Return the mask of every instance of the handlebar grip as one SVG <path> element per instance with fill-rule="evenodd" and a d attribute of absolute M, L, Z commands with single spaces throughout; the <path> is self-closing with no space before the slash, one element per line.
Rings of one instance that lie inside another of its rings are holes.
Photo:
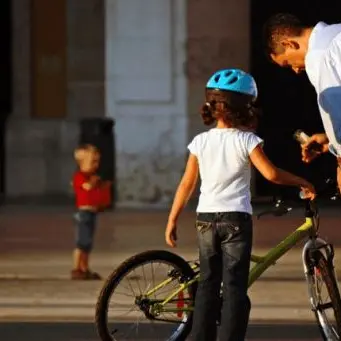
<path fill-rule="evenodd" d="M 299 129 L 294 132 L 293 136 L 295 140 L 302 144 L 309 142 L 310 136 L 307 135 L 303 130 Z M 310 152 L 322 152 L 323 148 L 323 146 L 315 141 L 314 141 L 309 145 L 308 150 Z"/>

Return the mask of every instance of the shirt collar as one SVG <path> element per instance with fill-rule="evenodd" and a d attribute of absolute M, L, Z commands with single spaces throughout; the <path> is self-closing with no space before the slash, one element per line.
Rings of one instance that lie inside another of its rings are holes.
<path fill-rule="evenodd" d="M 320 42 L 319 35 L 323 29 L 327 26 L 328 26 L 326 23 L 322 22 L 318 22 L 313 29 L 309 38 L 308 44 L 308 48 L 307 55 L 310 51 L 311 52 L 320 48 Z"/>
<path fill-rule="evenodd" d="M 319 65 L 318 61 L 324 53 L 325 51 L 323 43 L 325 42 L 322 36 L 321 38 L 321 33 L 326 26 L 329 26 L 323 22 L 318 22 L 313 29 L 309 38 L 307 52 L 305 58 L 305 69 L 308 77 L 311 83 L 316 87 L 317 83 L 317 74 L 318 70 L 317 65 Z"/>

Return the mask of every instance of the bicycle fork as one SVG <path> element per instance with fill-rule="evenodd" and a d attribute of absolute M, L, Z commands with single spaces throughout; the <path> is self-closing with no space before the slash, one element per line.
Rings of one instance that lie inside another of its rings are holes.
<path fill-rule="evenodd" d="M 316 297 L 316 293 L 314 291 L 315 285 L 312 281 L 312 274 L 314 267 L 314 260 L 313 256 L 314 252 L 319 251 L 323 253 L 330 267 L 334 268 L 333 263 L 334 256 L 334 252 L 333 245 L 328 243 L 320 237 L 311 237 L 305 244 L 303 248 L 302 255 L 302 259 L 305 277 L 307 283 L 308 289 L 308 293 L 311 306 L 313 311 L 319 316 L 319 320 L 323 321 L 322 313 L 320 309 L 315 305 L 314 298 Z M 337 341 L 334 334 L 332 334 L 330 330 L 326 325 L 322 325 L 323 330 L 328 340 L 333 341 Z"/>

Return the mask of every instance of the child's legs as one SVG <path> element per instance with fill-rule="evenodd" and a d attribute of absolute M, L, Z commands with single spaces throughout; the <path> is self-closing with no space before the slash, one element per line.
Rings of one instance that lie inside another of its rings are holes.
<path fill-rule="evenodd" d="M 223 341 L 244 341 L 248 323 L 250 310 L 251 306 L 250 301 L 247 295 L 248 281 L 252 243 L 252 221 L 250 217 L 250 220 L 229 221 L 218 224 L 218 228 L 221 237 L 221 241 L 223 264 L 223 301 L 221 317 L 221 325 L 219 335 L 219 339 Z"/>
<path fill-rule="evenodd" d="M 192 334 L 192 340 L 197 341 L 215 341 L 217 330 L 216 322 L 220 305 L 219 304 L 219 293 L 220 289 L 222 268 L 221 257 L 221 253 L 219 249 L 219 244 L 214 222 L 209 222 L 210 214 L 199 214 L 197 223 L 199 248 L 200 268 L 200 276 L 198 288 L 195 301 L 195 307 Z"/>
<path fill-rule="evenodd" d="M 82 251 L 77 248 L 76 249 L 75 248 L 73 252 L 74 268 L 75 270 L 79 270 L 81 267 L 81 263 Z"/>
<path fill-rule="evenodd" d="M 96 225 L 96 214 L 92 212 L 88 211 L 78 211 L 78 221 L 76 235 L 76 246 L 80 253 L 80 261 L 79 259 L 80 267 L 81 271 L 88 271 L 88 260 L 90 252 L 92 251 L 93 245 L 94 234 Z"/>

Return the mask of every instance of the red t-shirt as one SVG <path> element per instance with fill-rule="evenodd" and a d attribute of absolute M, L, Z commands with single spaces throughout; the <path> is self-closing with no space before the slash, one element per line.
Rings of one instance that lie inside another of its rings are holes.
<path fill-rule="evenodd" d="M 109 186 L 105 186 L 95 187 L 89 190 L 86 190 L 82 187 L 84 183 L 89 182 L 91 175 L 79 171 L 74 174 L 73 181 L 73 187 L 75 195 L 76 201 L 76 207 L 84 206 L 103 207 L 110 205 L 111 198 Z"/>

